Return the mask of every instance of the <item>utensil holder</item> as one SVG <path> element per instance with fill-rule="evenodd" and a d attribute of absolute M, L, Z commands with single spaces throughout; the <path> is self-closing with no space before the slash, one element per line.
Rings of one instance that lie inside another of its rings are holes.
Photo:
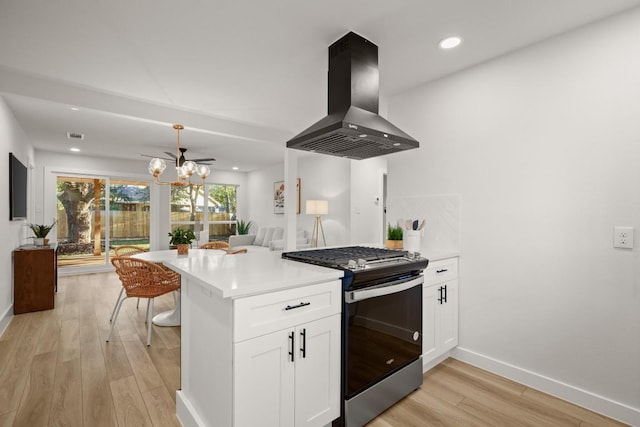
<path fill-rule="evenodd" d="M 411 252 L 420 252 L 421 248 L 421 230 L 404 230 L 404 250 Z"/>

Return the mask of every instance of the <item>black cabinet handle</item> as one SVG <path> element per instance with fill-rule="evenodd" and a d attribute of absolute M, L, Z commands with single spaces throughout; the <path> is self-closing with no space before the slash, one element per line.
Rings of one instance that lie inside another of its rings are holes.
<path fill-rule="evenodd" d="M 290 350 L 288 354 L 289 354 L 291 358 L 291 362 L 294 362 L 294 332 L 291 332 L 289 335 L 290 346 Z"/>
<path fill-rule="evenodd" d="M 441 273 L 446 272 L 449 270 L 447 269 L 439 269 L 441 270 L 436 270 L 436 273 L 439 273 L 437 274 Z"/>
<path fill-rule="evenodd" d="M 300 302 L 302 303 L 293 306 L 289 305 L 288 304 L 285 308 L 286 311 L 290 310 L 295 309 L 310 305 L 312 303 L 308 302 Z"/>
<path fill-rule="evenodd" d="M 301 343 L 302 346 L 301 347 L 302 358 L 306 358 L 306 330 L 304 327 L 303 329 L 300 333 L 302 342 Z"/>
<path fill-rule="evenodd" d="M 445 285 L 444 288 L 444 303 L 447 303 L 447 285 Z"/>

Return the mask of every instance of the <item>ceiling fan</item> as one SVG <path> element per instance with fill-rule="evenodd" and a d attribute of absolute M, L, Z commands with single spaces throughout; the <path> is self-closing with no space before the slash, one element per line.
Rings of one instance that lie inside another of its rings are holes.
<path fill-rule="evenodd" d="M 188 149 L 186 148 L 179 147 L 180 156 L 176 158 L 176 154 L 166 151 L 164 153 L 171 158 L 166 158 L 151 155 L 141 154 L 141 156 L 151 158 L 160 158 L 165 160 L 174 161 L 177 167 L 181 167 L 185 161 L 190 160 L 199 164 L 210 165 L 212 163 L 207 163 L 217 160 L 214 158 L 185 159 L 185 153 Z"/>

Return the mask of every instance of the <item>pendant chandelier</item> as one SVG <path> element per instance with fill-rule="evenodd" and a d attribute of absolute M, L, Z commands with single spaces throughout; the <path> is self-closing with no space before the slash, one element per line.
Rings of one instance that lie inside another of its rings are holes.
<path fill-rule="evenodd" d="M 177 132 L 176 168 L 176 181 L 160 181 L 159 177 L 166 168 L 166 164 L 165 160 L 158 158 L 153 158 L 149 163 L 148 171 L 154 178 L 154 183 L 161 185 L 188 186 L 195 185 L 191 183 L 192 175 L 197 174 L 202 180 L 203 185 L 205 180 L 210 174 L 210 168 L 206 165 L 198 165 L 196 162 L 188 160 L 180 164 L 181 159 L 180 154 L 180 131 L 184 129 L 184 125 L 176 124 L 172 126 Z"/>

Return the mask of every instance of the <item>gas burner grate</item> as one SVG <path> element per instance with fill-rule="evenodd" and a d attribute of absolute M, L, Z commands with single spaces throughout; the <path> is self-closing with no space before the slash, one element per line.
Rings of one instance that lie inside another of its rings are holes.
<path fill-rule="evenodd" d="M 328 267 L 337 266 L 346 266 L 349 260 L 355 260 L 363 259 L 366 261 L 372 261 L 390 259 L 404 257 L 408 253 L 405 251 L 393 250 L 389 249 L 358 246 L 345 247 L 292 252 L 284 252 L 282 256 L 284 258 L 307 262 Z"/>

